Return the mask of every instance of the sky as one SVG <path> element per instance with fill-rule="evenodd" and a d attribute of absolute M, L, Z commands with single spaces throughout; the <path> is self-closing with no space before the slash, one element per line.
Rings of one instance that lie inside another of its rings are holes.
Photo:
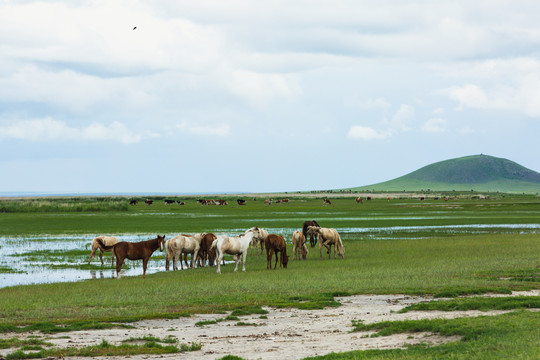
<path fill-rule="evenodd" d="M 20 1 L 0 0 L 0 192 L 91 193 L 170 193 L 269 192 L 319 190 L 363 186 L 393 179 L 438 161 L 481 153 L 508 159 L 540 172 L 540 1 L 424 1 L 298 0 L 276 1 L 211 0 Z"/>

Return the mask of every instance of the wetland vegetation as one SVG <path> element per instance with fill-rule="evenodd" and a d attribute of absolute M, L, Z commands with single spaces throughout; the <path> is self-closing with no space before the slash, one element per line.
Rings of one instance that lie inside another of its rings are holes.
<path fill-rule="evenodd" d="M 165 272 L 163 254 L 156 252 L 149 267 L 154 269 L 143 280 L 140 264 L 127 261 L 134 275 L 112 280 L 100 278 L 74 282 L 54 282 L 29 286 L 10 286 L 0 290 L 0 321 L 4 329 L 52 323 L 56 326 L 96 322 L 126 322 L 151 318 L 171 318 L 198 313 L 219 313 L 234 310 L 259 309 L 263 306 L 296 307 L 307 310 L 339 305 L 333 297 L 357 294 L 429 294 L 438 297 L 452 297 L 490 292 L 506 293 L 539 288 L 540 262 L 540 200 L 539 196 L 492 194 L 486 199 L 475 194 L 460 195 L 444 202 L 444 194 L 434 194 L 422 200 L 416 197 L 390 195 L 357 204 L 352 197 L 332 198 L 332 206 L 323 206 L 321 198 L 294 196 L 288 204 L 263 205 L 263 199 L 244 196 L 248 205 L 238 207 L 234 197 L 227 206 L 200 206 L 195 198 L 183 197 L 184 205 L 166 205 L 161 198 L 154 198 L 154 205 L 129 206 L 129 199 L 95 199 L 88 202 L 104 204 L 99 210 L 84 208 L 74 211 L 84 199 L 72 198 L 56 210 L 38 205 L 9 204 L 10 200 L 0 201 L 0 209 L 11 209 L 0 214 L 1 276 L 17 276 L 9 271 L 29 271 L 38 265 L 35 277 L 59 270 L 89 272 L 94 271 L 112 272 L 109 253 L 104 254 L 105 266 L 95 260 L 87 266 L 90 242 L 96 235 L 116 235 L 131 241 L 144 240 L 165 233 L 167 238 L 180 233 L 210 232 L 236 234 L 255 225 L 282 235 L 290 242 L 291 233 L 300 228 L 304 220 L 316 220 L 324 227 L 336 228 L 341 234 L 345 248 L 345 258 L 337 260 L 319 259 L 319 248 L 311 248 L 307 261 L 290 261 L 288 269 L 267 271 L 265 256 L 248 255 L 246 273 L 232 273 L 233 266 L 223 266 L 221 277 L 215 273 L 215 268 L 203 268 L 187 271 Z M 435 332 L 444 333 L 446 327 L 462 329 L 473 327 L 479 329 L 446 352 L 447 345 L 434 348 L 373 352 L 333 356 L 327 358 L 443 358 L 447 357 L 466 358 L 474 341 L 481 341 L 490 357 L 503 358 L 511 353 L 504 346 L 491 348 L 495 341 L 510 342 L 522 338 L 540 341 L 538 331 L 524 335 L 524 326 L 540 325 L 538 314 L 522 310 L 515 314 L 486 319 L 446 320 L 445 325 L 430 323 Z M 520 300 L 504 305 L 511 309 L 538 308 L 538 300 L 533 298 Z M 518 341 L 524 354 L 537 355 L 539 350 Z M 477 306 L 493 308 L 496 304 L 484 302 Z M 408 329 L 417 325 L 395 325 Z M 36 204 L 49 199 L 33 200 Z"/>

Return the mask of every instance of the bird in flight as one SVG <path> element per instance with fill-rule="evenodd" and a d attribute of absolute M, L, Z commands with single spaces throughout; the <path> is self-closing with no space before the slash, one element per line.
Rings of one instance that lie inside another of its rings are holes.
<path fill-rule="evenodd" d="M 137 28 L 137 26 L 133 27 L 133 30 L 136 30 Z"/>

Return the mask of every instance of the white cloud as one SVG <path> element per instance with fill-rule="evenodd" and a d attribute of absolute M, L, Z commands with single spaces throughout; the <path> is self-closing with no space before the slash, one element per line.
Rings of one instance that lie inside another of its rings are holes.
<path fill-rule="evenodd" d="M 126 144 L 137 143 L 142 139 L 142 136 L 132 132 L 122 123 L 115 121 L 108 126 L 99 123 L 95 123 L 83 128 L 78 128 L 70 127 L 64 122 L 48 118 L 43 119 L 23 120 L 8 126 L 0 127 L 0 140 L 5 139 L 10 139 L 23 140 L 35 142 L 60 141 L 109 141 L 118 142 Z"/>
<path fill-rule="evenodd" d="M 185 121 L 175 126 L 182 131 L 186 131 L 193 134 L 200 135 L 221 136 L 225 136 L 230 135 L 230 126 L 227 124 L 205 125 L 199 125 L 193 124 Z"/>
<path fill-rule="evenodd" d="M 427 121 L 422 127 L 422 131 L 432 133 L 440 133 L 446 131 L 446 127 L 447 123 L 445 119 L 439 118 L 432 118 Z"/>
<path fill-rule="evenodd" d="M 347 136 L 352 139 L 359 140 L 379 140 L 387 138 L 389 134 L 381 132 L 369 127 L 359 126 L 352 126 L 349 130 Z"/>
<path fill-rule="evenodd" d="M 532 117 L 540 117 L 540 72 L 540 60 L 531 58 L 517 58 L 506 60 L 492 60 L 459 64 L 455 67 L 454 72 L 448 72 L 454 77 L 464 77 L 468 79 L 467 83 L 450 87 L 439 92 L 458 102 L 461 108 L 472 108 L 490 110 L 503 110 L 526 115 Z"/>
<path fill-rule="evenodd" d="M 414 115 L 414 109 L 411 105 L 402 104 L 391 119 L 389 123 L 391 133 L 392 132 L 400 132 L 407 131 L 411 129 L 408 124 L 413 119 Z"/>

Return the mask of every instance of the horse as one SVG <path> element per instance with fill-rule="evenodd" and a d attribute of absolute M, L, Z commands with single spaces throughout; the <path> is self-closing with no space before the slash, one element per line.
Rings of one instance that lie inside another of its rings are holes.
<path fill-rule="evenodd" d="M 216 253 L 215 249 L 211 249 L 212 243 L 217 237 L 214 233 L 207 233 L 202 239 L 200 243 L 200 249 L 198 253 L 198 260 L 202 260 L 202 265 L 205 267 L 208 259 L 208 266 L 213 266 L 216 257 Z"/>
<path fill-rule="evenodd" d="M 335 229 L 315 227 L 316 226 L 311 226 L 307 228 L 309 234 L 317 234 L 319 238 L 319 243 L 320 257 L 322 260 L 322 246 L 326 247 L 328 251 L 327 252 L 330 260 L 331 246 L 334 245 L 334 259 L 336 259 L 336 249 L 339 255 L 342 259 L 344 256 L 344 248 L 340 237 L 338 233 Z"/>
<path fill-rule="evenodd" d="M 101 247 L 105 250 L 113 249 L 117 261 L 116 266 L 117 275 L 118 277 L 125 258 L 132 260 L 143 260 L 143 278 L 145 278 L 146 270 L 148 261 L 152 254 L 159 248 L 163 251 L 165 236 L 156 235 L 158 236 L 154 239 L 133 243 L 122 241 L 110 246 L 106 246 L 101 239 L 97 240 Z"/>
<path fill-rule="evenodd" d="M 221 274 L 220 267 L 221 263 L 223 259 L 225 253 L 232 255 L 236 263 L 235 272 L 237 271 L 241 256 L 243 257 L 242 261 L 243 267 L 242 271 L 246 272 L 245 266 L 248 248 L 255 233 L 251 232 L 246 232 L 248 233 L 233 237 L 229 237 L 225 235 L 220 235 L 213 241 L 211 249 L 216 249 L 217 257 L 216 264 L 217 262 L 217 273 Z"/>
<path fill-rule="evenodd" d="M 110 250 L 104 250 L 99 244 L 97 240 L 100 239 L 102 240 L 104 244 L 108 246 L 116 244 L 118 241 L 116 237 L 110 236 L 99 236 L 94 239 L 92 243 L 92 249 L 88 262 L 89 265 L 90 263 L 92 258 L 94 257 L 97 250 L 98 248 L 100 251 L 99 256 L 102 265 L 104 264 L 102 256 L 104 251 L 111 251 L 112 253 L 111 262 L 111 266 L 114 262 L 114 258 L 115 256 L 114 251 Z"/>
<path fill-rule="evenodd" d="M 294 260 L 305 260 L 309 251 L 308 252 L 308 248 L 306 245 L 306 238 L 301 231 L 295 231 L 292 236 L 293 251 L 294 255 Z"/>
<path fill-rule="evenodd" d="M 274 253 L 276 258 L 275 262 L 274 269 L 276 269 L 278 260 L 278 253 L 280 253 L 280 267 L 287 268 L 289 256 L 287 256 L 287 249 L 285 241 L 282 235 L 270 234 L 265 238 L 265 245 L 267 256 L 267 269 L 272 269 L 271 264 Z"/>
<path fill-rule="evenodd" d="M 313 226 L 320 227 L 320 225 L 314 220 L 310 221 L 306 221 L 303 223 L 302 232 L 306 240 L 308 235 L 307 230 L 309 226 Z M 310 234 L 309 238 L 310 240 L 310 244 L 312 248 L 315 246 L 316 242 L 316 235 Z"/>
<path fill-rule="evenodd" d="M 244 233 L 253 232 L 254 234 L 253 239 L 250 245 L 250 255 L 252 255 L 253 247 L 257 247 L 257 255 L 259 255 L 263 253 L 264 249 L 264 240 L 268 233 L 265 229 L 260 228 L 256 227 L 253 227 L 249 229 Z M 260 245 L 260 250 L 259 248 Z"/>
<path fill-rule="evenodd" d="M 194 269 L 195 260 L 197 257 L 200 247 L 200 243 L 202 239 L 207 233 L 199 233 L 201 234 L 189 235 L 184 234 L 176 236 L 168 240 L 165 247 L 166 249 L 166 271 L 170 270 L 169 269 L 169 265 L 171 258 L 173 261 L 173 270 L 178 270 L 177 264 L 177 260 L 180 256 L 181 269 L 183 270 L 183 263 L 181 257 L 182 253 L 186 254 L 191 253 L 191 262 L 190 267 Z"/>

